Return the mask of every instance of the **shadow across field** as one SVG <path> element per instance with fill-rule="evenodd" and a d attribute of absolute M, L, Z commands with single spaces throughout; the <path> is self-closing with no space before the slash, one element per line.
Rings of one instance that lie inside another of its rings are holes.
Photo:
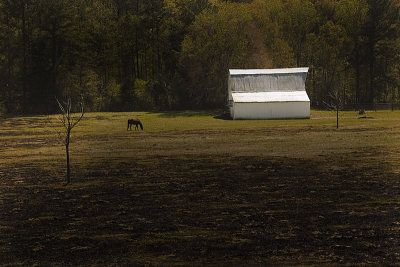
<path fill-rule="evenodd" d="M 159 114 L 159 117 L 164 118 L 186 117 L 190 117 L 207 116 L 212 116 L 216 114 L 216 112 L 214 111 L 209 111 L 203 110 L 199 111 L 186 110 L 182 111 L 175 111 L 163 112 Z"/>
<path fill-rule="evenodd" d="M 213 118 L 215 119 L 224 120 L 232 120 L 232 119 L 229 113 L 222 113 L 222 114 L 214 116 Z"/>
<path fill-rule="evenodd" d="M 61 177 L 37 168 L 34 164 L 26 166 L 19 165 L 9 166 L 7 172 L 2 173 L 1 190 L 0 258 L 4 264 L 40 265 L 101 265 L 124 264 L 149 265 L 197 264 L 201 265 L 292 264 L 393 264 L 400 260 L 398 245 L 400 223 L 398 213 L 399 209 L 400 181 L 388 170 L 382 170 L 374 165 L 370 167 L 351 165 L 360 158 L 368 158 L 370 154 L 357 153 L 342 155 L 329 155 L 320 159 L 308 160 L 283 157 L 265 157 L 199 154 L 168 157 L 156 156 L 129 158 L 112 158 L 102 161 L 91 161 L 76 167 L 74 181 L 70 187 L 59 186 Z M 343 162 L 343 168 L 333 168 L 330 164 Z"/>

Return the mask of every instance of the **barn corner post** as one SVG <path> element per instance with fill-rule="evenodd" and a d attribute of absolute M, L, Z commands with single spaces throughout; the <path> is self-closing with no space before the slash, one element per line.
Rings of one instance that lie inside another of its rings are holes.
<path fill-rule="evenodd" d="M 60 103 L 58 99 L 56 98 L 58 104 L 61 112 L 59 119 L 64 129 L 64 133 L 58 132 L 58 134 L 63 143 L 65 147 L 66 157 L 66 170 L 67 168 L 66 177 L 66 181 L 65 186 L 71 183 L 71 177 L 70 156 L 69 149 L 71 138 L 71 132 L 74 127 L 81 121 L 85 113 L 84 108 L 83 96 L 81 94 L 81 100 L 79 104 L 80 106 L 80 110 L 77 116 L 72 116 L 72 103 L 71 98 L 68 98 L 64 105 Z"/>

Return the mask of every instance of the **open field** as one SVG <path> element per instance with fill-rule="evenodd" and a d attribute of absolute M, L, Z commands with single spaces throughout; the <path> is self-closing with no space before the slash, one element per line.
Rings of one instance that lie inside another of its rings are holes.
<path fill-rule="evenodd" d="M 400 111 L 368 111 L 366 119 L 360 119 L 356 112 L 342 112 L 341 127 L 336 129 L 335 113 L 312 111 L 311 120 L 238 121 L 226 120 L 217 112 L 197 112 L 188 111 L 161 113 L 89 113 L 73 131 L 71 145 L 72 184 L 65 186 L 65 154 L 51 125 L 57 125 L 56 116 L 0 117 L 0 265 L 101 265 L 256 265 L 271 264 L 294 265 L 327 264 L 394 265 L 400 263 Z M 126 120 L 138 116 L 144 124 L 144 131 L 126 131 Z"/>

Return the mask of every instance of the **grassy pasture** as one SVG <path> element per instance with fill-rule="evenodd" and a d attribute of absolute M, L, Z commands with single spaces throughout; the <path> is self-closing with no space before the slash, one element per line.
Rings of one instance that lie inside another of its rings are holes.
<path fill-rule="evenodd" d="M 72 184 L 64 188 L 65 170 L 64 148 L 59 142 L 53 128 L 58 123 L 55 116 L 4 117 L 0 120 L 0 263 L 7 265 L 164 265 L 232 265 L 282 264 L 286 265 L 333 264 L 395 264 L 400 262 L 400 169 L 399 165 L 400 137 L 400 111 L 369 111 L 366 118 L 360 118 L 356 112 L 341 112 L 340 129 L 336 129 L 335 113 L 313 110 L 310 120 L 235 121 L 223 119 L 219 112 L 205 111 L 183 111 L 160 113 L 139 112 L 131 113 L 88 113 L 73 131 L 71 145 Z M 126 121 L 132 117 L 139 117 L 144 125 L 144 131 L 126 131 Z"/>

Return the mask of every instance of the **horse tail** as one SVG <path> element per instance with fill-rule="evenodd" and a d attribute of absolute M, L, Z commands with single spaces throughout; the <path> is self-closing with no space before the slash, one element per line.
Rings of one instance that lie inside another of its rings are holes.
<path fill-rule="evenodd" d="M 127 130 L 129 130 L 130 121 L 128 120 Z"/>
<path fill-rule="evenodd" d="M 143 126 L 141 122 L 139 120 L 138 124 L 139 123 L 141 130 L 143 130 Z"/>

